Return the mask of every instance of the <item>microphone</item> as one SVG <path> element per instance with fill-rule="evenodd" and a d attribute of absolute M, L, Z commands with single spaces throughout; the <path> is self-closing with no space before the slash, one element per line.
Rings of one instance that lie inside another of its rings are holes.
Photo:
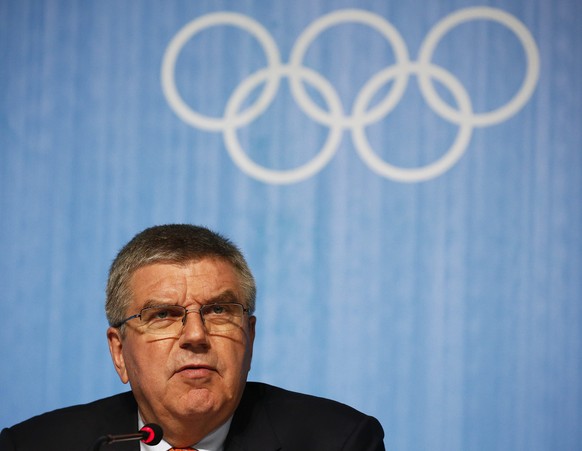
<path fill-rule="evenodd" d="M 159 444 L 163 437 L 163 430 L 158 424 L 152 423 L 148 423 L 141 428 L 139 432 L 135 433 L 116 435 L 107 435 L 99 437 L 95 443 L 92 451 L 98 451 L 103 444 L 110 444 L 125 441 L 140 440 L 147 445 L 153 446 Z"/>

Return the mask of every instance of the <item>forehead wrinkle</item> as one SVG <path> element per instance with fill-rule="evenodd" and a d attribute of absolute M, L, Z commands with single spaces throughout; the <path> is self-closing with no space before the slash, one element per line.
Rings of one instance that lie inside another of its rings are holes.
<path fill-rule="evenodd" d="M 245 303 L 241 300 L 239 276 L 229 265 L 226 269 L 222 266 L 225 262 L 221 260 L 211 259 L 180 264 L 155 263 L 136 270 L 131 280 L 133 295 L 146 300 L 142 305 L 135 305 L 138 309 L 158 305 L 180 305 L 185 306 L 195 304 L 201 305 L 220 302 L 230 302 Z M 144 274 L 151 270 L 155 267 L 161 268 L 159 272 Z M 174 267 L 177 271 L 164 271 L 163 268 Z M 140 302 L 134 296 L 134 302 Z"/>
<path fill-rule="evenodd" d="M 143 295 L 149 292 L 150 294 L 146 297 L 168 297 L 181 294 L 187 286 L 186 276 L 178 272 L 167 274 L 151 274 L 144 280 L 143 272 L 151 271 L 152 264 L 144 267 L 137 269 L 132 276 L 130 280 L 130 286 L 134 295 Z"/>

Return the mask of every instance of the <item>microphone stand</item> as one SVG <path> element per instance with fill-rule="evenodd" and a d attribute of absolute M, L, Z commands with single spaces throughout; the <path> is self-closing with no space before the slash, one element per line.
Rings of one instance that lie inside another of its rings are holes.
<path fill-rule="evenodd" d="M 114 443 L 124 441 L 141 440 L 145 437 L 143 432 L 139 432 L 137 433 L 126 434 L 118 435 L 107 435 L 99 437 L 95 443 L 92 450 L 95 451 L 99 451 L 102 445 Z"/>
<path fill-rule="evenodd" d="M 134 433 L 114 435 L 110 434 L 99 437 L 93 446 L 92 451 L 99 451 L 103 444 L 109 444 L 118 442 L 140 440 L 144 442 L 147 445 L 153 446 L 159 444 L 163 437 L 163 430 L 158 424 L 152 423 L 148 423 L 141 428 L 139 432 Z"/>

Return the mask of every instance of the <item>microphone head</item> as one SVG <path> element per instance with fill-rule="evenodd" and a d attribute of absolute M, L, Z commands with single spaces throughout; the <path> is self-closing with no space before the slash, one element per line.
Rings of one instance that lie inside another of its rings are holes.
<path fill-rule="evenodd" d="M 146 444 L 152 446 L 157 445 L 162 440 L 163 436 L 163 432 L 162 428 L 157 424 L 153 423 L 149 423 L 145 425 L 139 431 L 143 433 L 143 438 L 141 441 Z"/>

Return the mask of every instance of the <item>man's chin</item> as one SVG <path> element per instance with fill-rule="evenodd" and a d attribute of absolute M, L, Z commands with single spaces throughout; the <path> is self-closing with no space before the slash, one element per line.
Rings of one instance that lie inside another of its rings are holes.
<path fill-rule="evenodd" d="M 179 410 L 178 414 L 186 416 L 192 415 L 207 414 L 211 412 L 219 410 L 218 407 L 219 402 L 213 391 L 205 385 L 200 386 L 194 382 L 189 382 L 188 385 L 192 385 L 180 399 L 178 405 Z"/>

